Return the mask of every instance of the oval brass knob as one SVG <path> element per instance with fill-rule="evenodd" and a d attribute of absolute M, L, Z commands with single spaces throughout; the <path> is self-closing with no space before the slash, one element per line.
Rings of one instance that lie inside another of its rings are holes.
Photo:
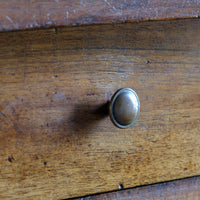
<path fill-rule="evenodd" d="M 127 128 L 131 126 L 136 120 L 138 116 L 140 108 L 140 104 L 139 99 L 135 91 L 134 91 L 130 88 L 125 88 L 118 90 L 112 97 L 109 106 L 109 113 L 111 120 L 114 124 L 115 125 L 120 128 Z"/>

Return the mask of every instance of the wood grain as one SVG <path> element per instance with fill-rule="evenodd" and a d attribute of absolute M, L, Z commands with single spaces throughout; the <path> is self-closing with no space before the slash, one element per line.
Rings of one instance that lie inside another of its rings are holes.
<path fill-rule="evenodd" d="M 28 31 L 8 32 L 0 32 L 0 162 L 0 199 L 60 199 L 83 196 L 117 189 L 120 182 L 126 188 L 192 176 L 200 175 L 200 86 L 200 20 L 179 20 L 177 21 L 149 22 L 126 24 L 89 26 Z M 141 108 L 139 118 L 131 128 L 124 130 L 119 129 L 114 126 L 105 112 L 105 105 L 115 91 L 123 87 L 129 87 L 134 89 L 140 98 Z"/>
<path fill-rule="evenodd" d="M 200 177 L 192 177 L 194 178 L 190 178 L 168 182 L 157 184 L 130 189 L 112 192 L 111 193 L 101 194 L 93 196 L 89 196 L 84 198 L 74 199 L 75 200 L 134 200 L 145 200 L 149 199 L 154 200 L 152 199 L 167 200 L 199 200 L 200 196 Z"/>
<path fill-rule="evenodd" d="M 200 15 L 200 0 L 166 0 L 162 1 L 158 0 L 97 0 L 53 0 L 49 1 L 27 0 L 8 0 L 10 1 L 0 0 L 0 31 L 15 30 L 31 28 L 49 27 L 56 26 L 72 26 L 104 23 L 123 22 L 129 22 L 168 19 L 187 18 L 198 18 Z"/>

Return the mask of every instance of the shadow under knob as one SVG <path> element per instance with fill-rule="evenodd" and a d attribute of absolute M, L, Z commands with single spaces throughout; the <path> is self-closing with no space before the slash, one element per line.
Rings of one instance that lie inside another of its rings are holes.
<path fill-rule="evenodd" d="M 109 106 L 109 113 L 111 120 L 114 124 L 115 125 L 120 128 L 127 128 L 131 126 L 136 120 L 138 116 L 140 109 L 140 104 L 139 99 L 135 91 L 134 91 L 130 88 L 125 88 L 118 90 L 112 97 Z"/>

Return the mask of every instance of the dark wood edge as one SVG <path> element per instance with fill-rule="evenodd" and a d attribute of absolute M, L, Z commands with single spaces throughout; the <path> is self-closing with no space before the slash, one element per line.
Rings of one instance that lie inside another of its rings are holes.
<path fill-rule="evenodd" d="M 177 0 L 168 0 L 164 1 L 152 0 L 130 1 L 120 0 L 98 0 L 94 1 L 86 0 L 77 0 L 69 1 L 59 0 L 44 2 L 33 0 L 22 0 L 17 2 L 13 0 L 7 1 L 0 0 L 0 31 L 22 30 L 36 28 L 44 28 L 60 26 L 76 26 L 80 25 L 103 24 L 130 22 L 136 22 L 152 20 L 165 20 L 176 19 L 199 18 L 200 14 L 200 2 L 192 0 L 187 1 Z"/>
<path fill-rule="evenodd" d="M 67 200 L 99 200 L 103 199 L 116 200 L 123 200 L 132 199 L 136 200 L 155 199 L 185 199 L 191 200 L 200 198 L 200 176 L 196 176 L 194 177 L 187 178 L 159 183 L 158 183 L 150 185 L 140 186 L 128 189 L 123 189 L 123 185 L 119 185 L 119 190 L 117 191 L 106 192 L 106 193 L 92 195 L 78 198 L 72 198 Z"/>

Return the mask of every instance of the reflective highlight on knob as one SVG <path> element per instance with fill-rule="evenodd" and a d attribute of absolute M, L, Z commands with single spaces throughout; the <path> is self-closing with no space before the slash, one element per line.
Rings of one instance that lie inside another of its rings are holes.
<path fill-rule="evenodd" d="M 109 113 L 111 120 L 117 127 L 122 128 L 127 128 L 131 126 L 136 120 L 138 116 L 140 109 L 140 104 L 139 99 L 135 91 L 134 91 L 130 88 L 124 88 L 119 90 L 112 96 L 109 106 Z"/>

